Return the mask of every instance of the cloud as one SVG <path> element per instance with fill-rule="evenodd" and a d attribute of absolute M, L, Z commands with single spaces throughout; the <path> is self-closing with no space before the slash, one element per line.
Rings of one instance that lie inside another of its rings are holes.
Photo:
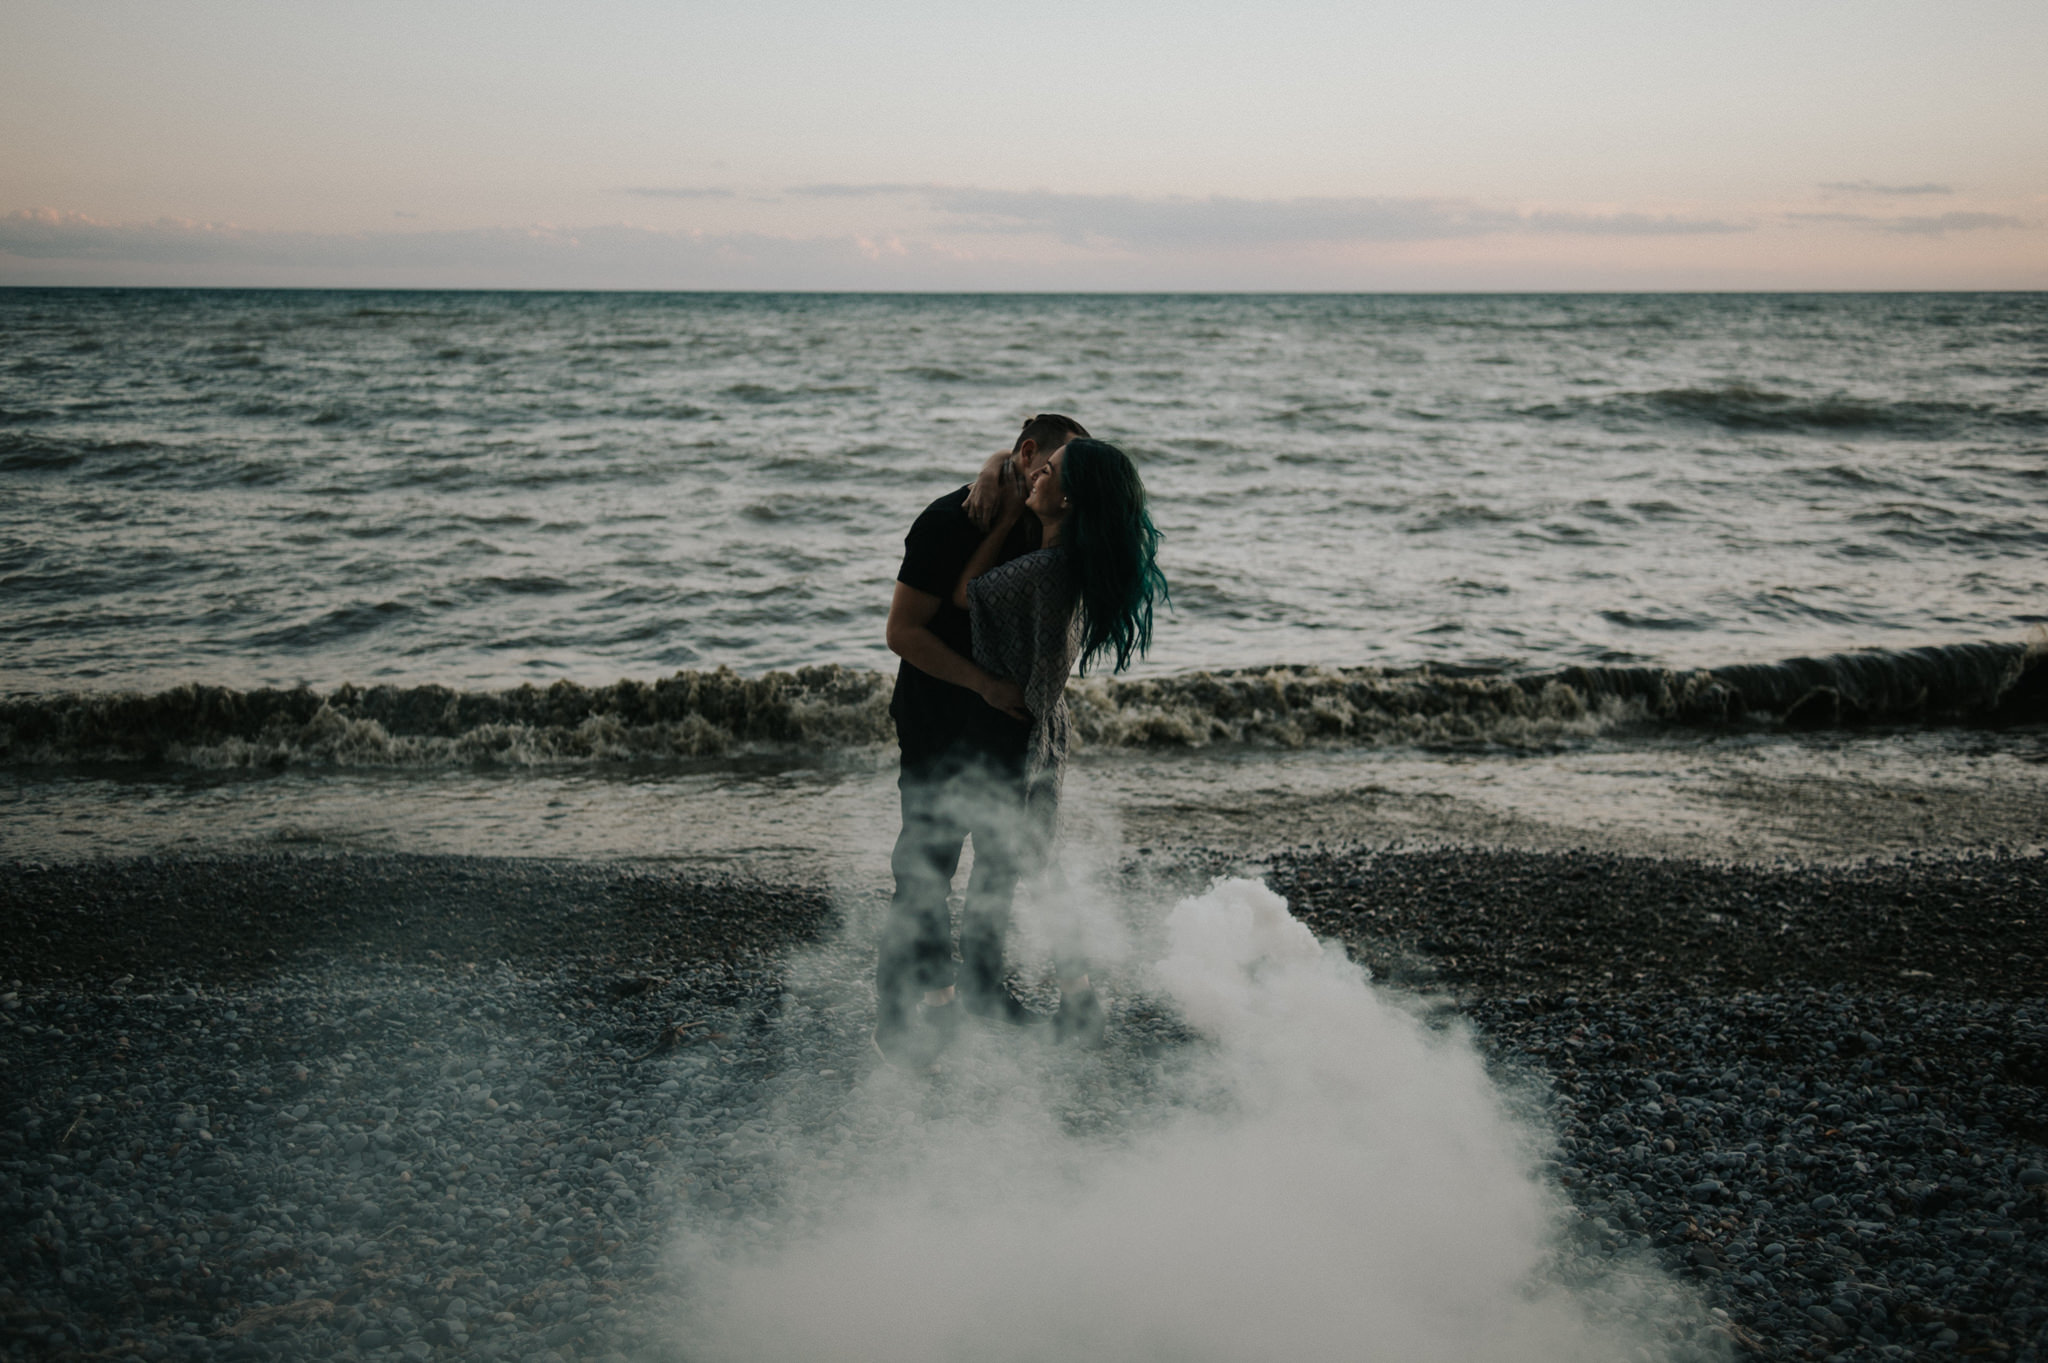
<path fill-rule="evenodd" d="M 78 213 L 41 209 L 0 215 L 0 255 L 35 261 L 318 273 L 321 278 L 432 276 L 444 279 L 485 281 L 520 280 L 526 285 L 608 287 L 772 287 L 845 277 L 847 270 L 871 270 L 877 262 L 917 263 L 936 256 L 926 249 L 851 237 L 793 238 L 756 233 L 717 234 L 615 225 L 576 229 L 549 227 L 326 233 L 263 229 L 168 218 L 142 223 L 110 223 Z"/>
<path fill-rule="evenodd" d="M 644 198 L 691 199 L 731 198 L 735 195 L 731 189 L 711 187 L 660 186 L 630 186 L 618 188 L 615 192 Z"/>
<path fill-rule="evenodd" d="M 1865 180 L 1842 182 L 1824 182 L 1818 187 L 1825 191 L 1864 194 L 1893 197 L 1906 196 L 1949 195 L 1955 192 L 1952 186 L 1935 183 L 1925 183 L 1909 185 L 1884 185 Z"/>
<path fill-rule="evenodd" d="M 432 228 L 409 222 L 361 232 L 296 231 L 177 219 L 122 223 L 49 208 L 0 214 L 0 284 L 52 285 L 739 290 L 1132 290 L 1803 287 L 1813 275 L 1755 266 L 1764 238 L 1745 251 L 1728 235 L 1777 231 L 1773 249 L 1804 224 L 1836 224 L 1871 241 L 1974 236 L 1940 251 L 1947 273 L 1915 276 L 1915 287 L 2038 287 L 2038 267 L 2004 259 L 2031 240 L 1998 232 L 2042 224 L 1990 211 L 1911 215 L 1773 212 L 1752 222 L 1625 211 L 1507 208 L 1445 198 L 1158 198 L 1009 191 L 925 185 L 842 185 L 795 190 L 822 198 L 904 196 L 901 203 L 877 202 L 839 230 L 688 230 L 625 225 Z M 1888 258 L 1848 263 L 1867 273 L 1818 276 L 1863 286 L 1898 278 Z M 1824 246 L 1818 232 L 1805 234 L 1809 253 Z"/>
<path fill-rule="evenodd" d="M 143 223 L 113 223 L 72 212 L 38 209 L 0 216 L 0 251 L 32 259 L 111 260 L 154 263 L 352 266 L 360 265 L 443 266 L 479 259 L 520 260 L 577 249 L 580 236 L 548 228 L 329 233 L 241 228 L 235 225 L 169 218 Z"/>
<path fill-rule="evenodd" d="M 1668 235 L 1740 232 L 1748 226 L 1721 220 L 1627 212 L 1597 213 L 1493 208 L 1461 200 L 1425 198 L 1311 197 L 1285 199 L 1206 198 L 1068 194 L 903 184 L 804 185 L 789 192 L 813 196 L 856 197 L 915 195 L 974 230 L 989 232 L 1046 232 L 1072 245 L 1147 249 L 1251 248 L 1313 244 L 1410 242 L 1502 234 Z"/>
<path fill-rule="evenodd" d="M 2005 229 L 2026 229 L 2038 225 L 2027 220 L 2009 215 L 1985 212 L 1954 211 L 1937 215 L 1914 215 L 1886 216 L 1839 212 L 1795 212 L 1784 215 L 1790 221 L 1836 223 L 1854 225 L 1889 233 L 1938 237 L 1953 232 Z"/>
<path fill-rule="evenodd" d="M 39 209 L 0 215 L 0 253 L 27 260 L 342 271 L 461 271 L 564 279 L 762 277 L 778 268 L 798 271 L 917 256 L 957 263 L 963 253 L 849 236 L 799 237 L 743 232 L 721 234 L 612 225 L 572 229 L 550 226 L 332 233 L 269 229 L 169 218 L 140 223 L 109 222 L 73 212 Z M 1136 253 L 1237 250 L 1322 244 L 1416 242 L 1503 233 L 1649 236 L 1746 230 L 1727 222 L 1640 214 L 1510 210 L 1437 199 L 1315 198 L 1285 199 L 1151 198 L 881 184 L 804 186 L 789 192 L 814 197 L 916 196 L 950 219 L 935 235 L 1047 235 L 1082 249 Z M 644 196 L 711 197 L 731 194 L 719 189 L 640 187 L 620 191 Z"/>
<path fill-rule="evenodd" d="M 929 193 L 940 190 L 941 186 L 930 184 L 903 183 L 837 184 L 826 183 L 790 187 L 786 192 L 802 197 L 857 198 Z"/>

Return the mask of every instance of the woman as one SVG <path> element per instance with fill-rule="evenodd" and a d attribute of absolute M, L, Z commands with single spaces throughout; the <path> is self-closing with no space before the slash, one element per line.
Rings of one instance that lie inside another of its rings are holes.
<path fill-rule="evenodd" d="M 1038 471 L 1025 498 L 1009 496 L 953 593 L 955 604 L 969 610 L 974 661 L 996 677 L 1020 686 L 1030 718 L 1024 754 L 1019 858 L 1027 867 L 1042 863 L 1056 834 L 1058 802 L 1071 729 L 1063 689 L 1077 659 L 1083 672 L 1107 659 L 1119 673 L 1149 649 L 1155 605 L 1168 601 L 1167 584 L 1155 560 L 1160 536 L 1149 515 L 1143 483 L 1129 457 L 1107 442 L 1082 437 L 1069 442 Z M 1063 979 L 1056 1033 L 1088 1042 L 1100 1040 L 1103 1008 L 1083 969 Z M 993 567 L 1012 528 L 1026 511 L 1036 515 L 1042 528 L 1040 549 Z"/>

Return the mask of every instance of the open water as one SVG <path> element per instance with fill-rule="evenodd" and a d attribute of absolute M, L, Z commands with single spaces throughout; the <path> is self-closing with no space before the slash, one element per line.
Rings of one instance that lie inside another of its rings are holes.
<path fill-rule="evenodd" d="M 880 633 L 903 530 L 926 501 L 957 485 L 1034 410 L 1065 410 L 1136 457 L 1155 501 L 1175 603 L 1134 683 L 1084 685 L 1085 733 L 1097 749 L 1332 744 L 1408 751 L 1477 744 L 1523 753 L 1697 726 L 2015 721 L 2029 641 L 2048 620 L 2048 295 L 1354 296 L 895 296 L 9 290 L 0 298 L 0 767 L 30 805 L 89 769 L 512 769 L 684 762 L 885 750 L 888 658 Z"/>

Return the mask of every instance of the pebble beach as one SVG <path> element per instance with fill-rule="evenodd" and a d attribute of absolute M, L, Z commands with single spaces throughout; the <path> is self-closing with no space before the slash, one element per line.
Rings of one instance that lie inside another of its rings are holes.
<path fill-rule="evenodd" d="M 13 956 L 1 1001 L 0 1206 L 5 1208 L 4 1344 L 14 1358 L 691 1358 L 674 1306 L 688 1274 L 672 1248 L 679 1224 L 744 1245 L 798 1218 L 791 1161 L 856 1168 L 892 1122 L 938 1120 L 966 1095 L 939 1079 L 874 1103 L 874 1085 L 906 1082 L 873 1059 L 862 939 L 879 899 L 646 866 L 445 857 L 273 855 L 10 865 L 0 883 Z M 2039 1357 L 2048 1338 L 2048 1003 L 2041 982 L 2048 861 L 2037 855 L 1924 856 L 1849 866 L 1747 866 L 1596 854 L 1301 846 L 1273 851 L 1257 869 L 1300 917 L 1445 1026 L 1469 1027 L 1501 1083 L 1541 1110 L 1556 1141 L 1536 1168 L 1566 1202 L 1558 1274 L 1619 1262 L 1655 1263 L 1691 1304 L 1658 1325 L 1671 1356 L 1786 1358 Z M 1167 1009 L 1113 980 L 1109 1049 L 1082 1061 L 1052 1054 L 1058 1119 L 1076 1132 L 1139 1121 L 1163 1056 L 1204 1043 Z M 1127 858 L 1117 873 L 1153 899 L 1199 885 L 1231 859 L 1188 852 Z"/>

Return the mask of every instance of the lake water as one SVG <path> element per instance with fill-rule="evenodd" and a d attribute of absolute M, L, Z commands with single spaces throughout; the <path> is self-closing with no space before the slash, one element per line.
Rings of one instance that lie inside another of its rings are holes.
<path fill-rule="evenodd" d="M 1367 721 L 1358 675 L 1539 680 L 1576 667 L 1676 672 L 1871 649 L 2003 644 L 1972 685 L 1996 693 L 2048 616 L 2048 295 L 972 297 L 10 290 L 0 292 L 0 685 L 12 700 L 0 762 L 24 809 L 86 796 L 78 764 L 141 762 L 141 769 L 519 769 L 717 759 L 719 772 L 885 741 L 882 623 L 904 528 L 1037 410 L 1064 410 L 1135 456 L 1155 502 L 1175 604 L 1138 674 L 1154 691 L 1098 691 L 1097 744 L 1365 742 L 1381 748 L 1499 739 L 1521 754 L 1640 739 L 1590 688 L 1497 723 Z M 775 731 L 661 722 L 615 742 L 587 715 L 448 718 L 518 684 L 653 682 L 729 668 L 746 684 L 775 669 L 846 668 L 805 691 L 806 722 Z M 1290 716 L 1223 720 L 1202 673 L 1351 668 L 1346 695 L 1299 701 Z M 251 691 L 347 685 L 399 696 L 374 714 L 343 704 L 258 723 Z M 112 694 L 187 700 L 108 709 Z"/>

